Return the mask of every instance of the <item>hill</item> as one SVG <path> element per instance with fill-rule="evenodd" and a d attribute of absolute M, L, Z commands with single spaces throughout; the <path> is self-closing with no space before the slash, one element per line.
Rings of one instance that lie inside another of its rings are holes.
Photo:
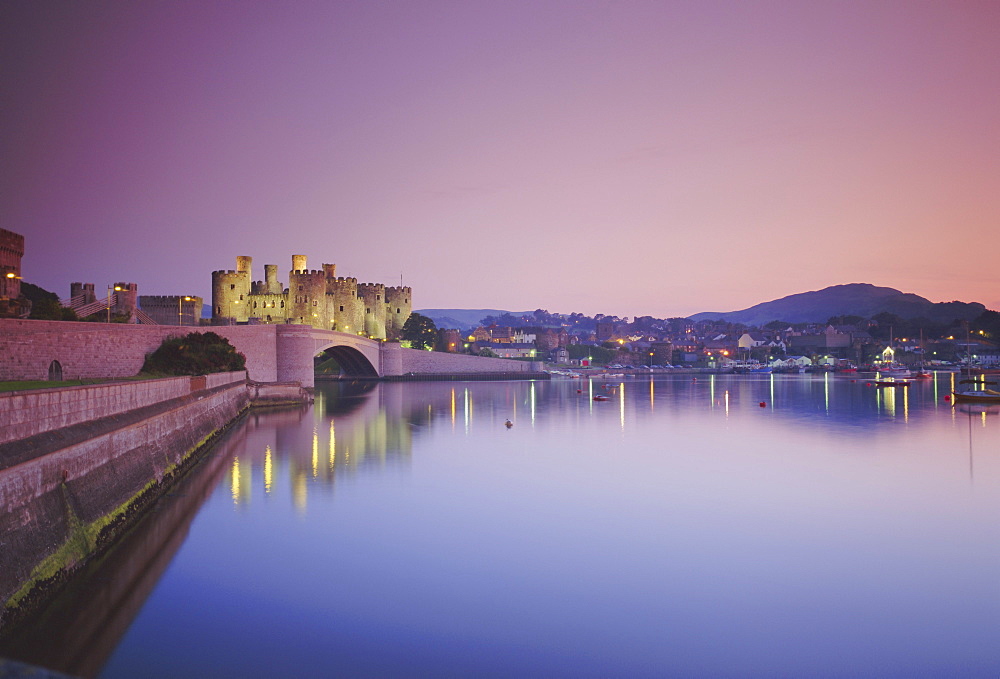
<path fill-rule="evenodd" d="M 922 297 L 890 288 L 861 283 L 854 283 L 829 287 L 822 290 L 795 294 L 771 301 L 761 303 L 740 311 L 722 312 L 702 312 L 691 316 L 691 320 L 712 320 L 717 319 L 754 326 L 761 326 L 771 321 L 779 320 L 791 323 L 824 322 L 832 316 L 847 315 L 856 315 L 868 318 L 880 312 L 889 312 L 906 319 L 923 318 L 942 323 L 948 323 L 955 319 L 972 320 L 985 310 L 985 306 L 975 302 L 970 303 L 958 302 L 934 303 Z"/>
<path fill-rule="evenodd" d="M 480 320 L 487 316 L 497 316 L 507 313 L 517 316 L 524 314 L 529 314 L 533 312 L 511 312 L 493 309 L 423 309 L 416 312 L 432 319 L 438 328 L 456 328 L 462 330 L 472 329 L 480 325 Z"/>

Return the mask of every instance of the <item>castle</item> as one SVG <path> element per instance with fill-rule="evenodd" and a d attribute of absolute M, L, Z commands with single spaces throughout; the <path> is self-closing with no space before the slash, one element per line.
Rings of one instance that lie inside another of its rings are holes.
<path fill-rule="evenodd" d="M 314 327 L 361 335 L 376 339 L 396 339 L 411 312 L 411 289 L 407 287 L 390 287 L 377 283 L 358 283 L 356 278 L 335 277 L 335 264 L 323 264 L 321 270 L 308 270 L 306 255 L 293 255 L 288 288 L 278 281 L 277 265 L 265 264 L 265 280 L 251 281 L 251 256 L 237 256 L 236 270 L 221 270 L 212 272 L 212 319 L 214 324 L 247 323 L 306 324 Z"/>

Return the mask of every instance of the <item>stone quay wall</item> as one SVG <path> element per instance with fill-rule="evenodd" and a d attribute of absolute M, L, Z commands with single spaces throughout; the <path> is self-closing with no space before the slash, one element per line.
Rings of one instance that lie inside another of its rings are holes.
<path fill-rule="evenodd" d="M 0 445 L 0 597 L 0 626 L 45 599 L 46 591 L 125 532 L 157 496 L 195 459 L 194 454 L 250 406 L 250 394 L 243 379 L 208 388 L 208 378 L 193 378 L 203 380 L 206 388 L 130 411 L 75 424 Z M 163 380 L 168 383 L 163 395 L 181 387 L 173 380 Z M 225 382 L 227 377 L 215 375 L 212 382 Z"/>
<path fill-rule="evenodd" d="M 485 373 L 521 373 L 542 372 L 544 363 L 483 357 L 470 355 L 425 351 L 414 349 L 400 348 L 400 374 L 444 374 L 451 373 L 462 374 Z"/>
<path fill-rule="evenodd" d="M 245 382 L 246 374 L 242 371 L 213 374 L 199 377 L 183 377 L 60 388 L 0 393 L 0 444 L 74 425 L 120 414 L 191 394 L 196 391 Z"/>

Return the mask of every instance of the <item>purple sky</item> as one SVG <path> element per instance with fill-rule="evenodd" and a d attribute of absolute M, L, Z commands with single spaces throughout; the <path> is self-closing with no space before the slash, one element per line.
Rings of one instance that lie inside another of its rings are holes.
<path fill-rule="evenodd" d="M 452 307 L 667 316 L 738 309 L 785 295 L 853 281 L 889 286 L 939 301 L 976 301 L 1000 309 L 1000 2 L 559 2 L 306 2 L 63 2 L 8 0 L 0 5 L 0 226 L 25 235 L 24 278 L 67 297 L 70 281 L 138 283 L 140 294 L 210 294 L 210 271 L 234 268 L 237 254 L 254 256 L 254 278 L 263 278 L 263 263 L 277 263 L 286 283 L 292 253 L 307 254 L 311 269 L 332 261 L 342 276 L 413 286 L 415 308 Z"/>

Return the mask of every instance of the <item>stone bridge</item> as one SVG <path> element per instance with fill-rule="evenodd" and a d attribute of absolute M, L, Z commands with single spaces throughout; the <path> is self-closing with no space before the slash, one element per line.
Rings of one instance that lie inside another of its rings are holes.
<path fill-rule="evenodd" d="M 60 376 L 64 379 L 129 377 L 138 374 L 146 354 L 156 349 L 166 337 L 195 332 L 214 332 L 228 339 L 246 358 L 249 379 L 259 382 L 297 382 L 306 387 L 314 386 L 313 357 L 328 348 L 348 375 L 376 378 L 409 374 L 498 373 L 540 372 L 543 364 L 400 348 L 399 344 L 382 342 L 355 335 L 315 328 L 305 325 L 279 325 L 275 324 L 189 327 L 6 319 L 0 319 L 0 380 L 44 380 Z"/>

